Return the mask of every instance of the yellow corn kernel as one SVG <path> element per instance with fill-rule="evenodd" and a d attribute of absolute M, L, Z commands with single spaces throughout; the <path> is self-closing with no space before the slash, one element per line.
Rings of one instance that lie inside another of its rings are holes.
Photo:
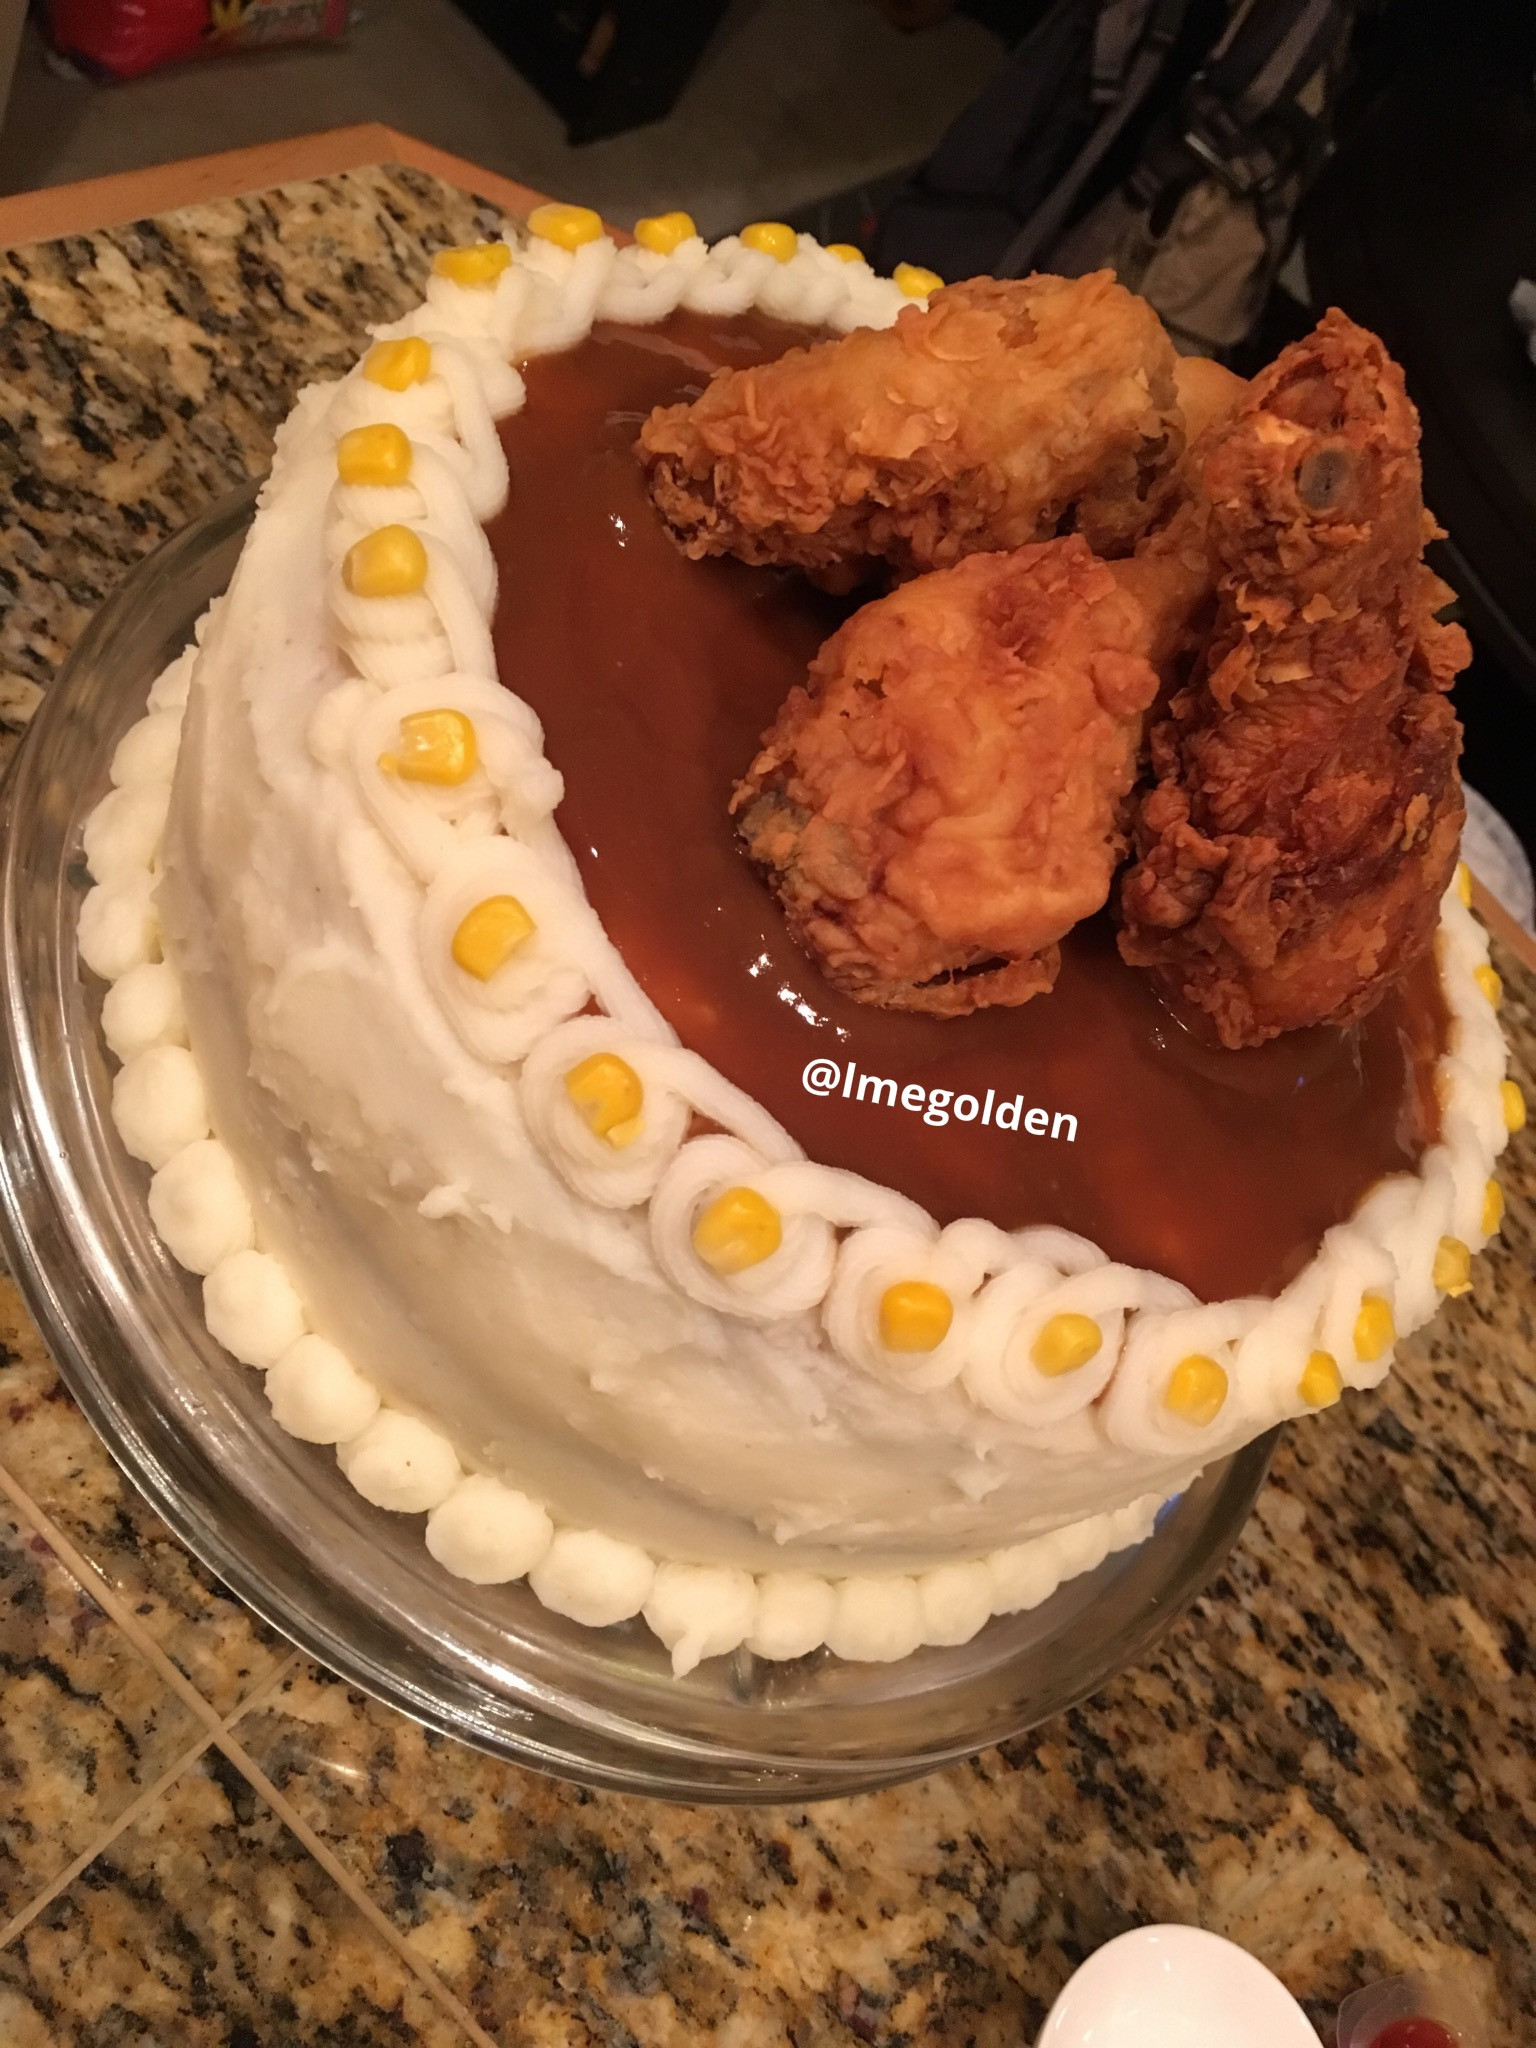
<path fill-rule="evenodd" d="M 398 426 L 388 423 L 378 423 L 352 429 L 341 436 L 337 445 L 337 468 L 340 481 L 347 485 L 389 487 L 406 485 L 411 477 L 413 454 L 411 441 Z"/>
<path fill-rule="evenodd" d="M 1452 1296 L 1457 1296 L 1471 1290 L 1471 1254 L 1467 1245 L 1458 1239 L 1446 1236 L 1440 1239 L 1435 1254 L 1432 1270 L 1432 1282 L 1438 1290 Z"/>
<path fill-rule="evenodd" d="M 915 298 L 925 298 L 943 287 L 943 279 L 931 269 L 903 262 L 897 264 L 892 274 L 893 280 L 905 295 Z"/>
<path fill-rule="evenodd" d="M 511 247 L 503 241 L 488 241 L 465 246 L 443 249 L 433 257 L 433 273 L 463 288 L 491 290 L 512 261 Z"/>
<path fill-rule="evenodd" d="M 946 1338 L 953 1323 L 953 1304 L 947 1292 L 935 1284 L 919 1280 L 897 1282 L 885 1289 L 880 1300 L 878 1321 L 880 1341 L 887 1350 L 900 1353 L 924 1353 L 934 1351 Z"/>
<path fill-rule="evenodd" d="M 601 1051 L 588 1057 L 566 1072 L 563 1083 L 568 1097 L 591 1131 L 617 1149 L 625 1147 L 639 1135 L 642 1127 L 643 1085 L 636 1071 L 618 1055 Z"/>
<path fill-rule="evenodd" d="M 558 202 L 548 202 L 533 209 L 526 222 L 532 235 L 571 251 L 601 238 L 604 231 L 601 215 L 589 207 Z"/>
<path fill-rule="evenodd" d="M 863 251 L 855 245 L 840 242 L 826 245 L 827 252 L 845 264 L 865 261 Z"/>
<path fill-rule="evenodd" d="M 1380 1295 L 1364 1295 L 1354 1324 L 1353 1339 L 1357 1358 L 1364 1363 L 1376 1362 L 1395 1343 L 1396 1331 L 1391 1305 Z"/>
<path fill-rule="evenodd" d="M 1490 1237 L 1496 1235 L 1501 1229 L 1505 1213 L 1505 1197 L 1501 1187 L 1497 1181 L 1490 1179 L 1486 1185 L 1481 1221 L 1483 1236 Z"/>
<path fill-rule="evenodd" d="M 1457 864 L 1454 877 L 1454 883 L 1458 897 L 1463 905 L 1470 908 L 1472 901 L 1472 877 L 1468 865 L 1463 861 Z"/>
<path fill-rule="evenodd" d="M 1519 1084 L 1512 1080 L 1506 1080 L 1501 1083 L 1501 1099 L 1505 1126 L 1509 1132 L 1516 1133 L 1524 1128 L 1527 1120 L 1527 1108 L 1524 1096 Z"/>
<path fill-rule="evenodd" d="M 1046 1377 L 1058 1377 L 1077 1370 L 1090 1361 L 1102 1347 L 1102 1332 L 1097 1320 L 1080 1313 L 1060 1313 L 1049 1318 L 1039 1332 L 1031 1348 L 1031 1359 L 1036 1368 Z"/>
<path fill-rule="evenodd" d="M 1313 1408 L 1322 1408 L 1333 1404 L 1340 1398 L 1343 1387 L 1342 1377 L 1336 1361 L 1331 1353 L 1321 1350 L 1313 1350 L 1298 1382 L 1298 1392 L 1301 1399 Z"/>
<path fill-rule="evenodd" d="M 1479 965 L 1474 971 L 1474 979 L 1490 1003 L 1496 1007 L 1501 1000 L 1503 989 L 1501 977 L 1491 965 L 1485 963 Z"/>
<path fill-rule="evenodd" d="M 776 1208 L 754 1189 L 738 1186 L 727 1189 L 701 1213 L 692 1232 L 692 1242 L 698 1257 L 718 1275 L 728 1278 L 766 1260 L 778 1250 L 782 1241 L 782 1221 Z"/>
<path fill-rule="evenodd" d="M 534 934 L 535 923 L 519 900 L 509 895 L 499 895 L 481 901 L 462 918 L 454 933 L 451 945 L 452 960 L 465 972 L 481 982 L 488 982 Z"/>
<path fill-rule="evenodd" d="M 794 229 L 782 222 L 755 222 L 742 229 L 740 239 L 745 246 L 773 257 L 778 263 L 786 263 L 797 253 L 798 239 Z"/>
<path fill-rule="evenodd" d="M 656 216 L 642 218 L 635 223 L 634 234 L 635 241 L 645 249 L 664 256 L 672 254 L 682 243 L 696 236 L 698 231 L 694 220 L 687 212 L 679 210 Z"/>
<path fill-rule="evenodd" d="M 479 763 L 475 726 L 466 715 L 454 709 L 437 709 L 406 715 L 400 721 L 400 751 L 379 756 L 380 768 L 403 779 L 446 787 L 460 786 L 474 774 Z"/>
<path fill-rule="evenodd" d="M 365 535 L 348 550 L 341 565 L 344 587 L 361 598 L 377 598 L 413 595 L 424 587 L 428 571 L 428 556 L 420 536 L 409 526 L 394 523 Z"/>
<path fill-rule="evenodd" d="M 432 352 L 430 344 L 422 338 L 412 336 L 375 343 L 363 360 L 362 373 L 365 378 L 384 389 L 401 392 L 426 379 L 432 373 Z"/>
<path fill-rule="evenodd" d="M 1228 1390 L 1228 1375 L 1217 1361 L 1205 1355 L 1193 1354 L 1180 1361 L 1169 1378 L 1163 1397 L 1164 1405 L 1173 1413 L 1198 1427 L 1206 1427 L 1213 1421 L 1224 1404 Z"/>

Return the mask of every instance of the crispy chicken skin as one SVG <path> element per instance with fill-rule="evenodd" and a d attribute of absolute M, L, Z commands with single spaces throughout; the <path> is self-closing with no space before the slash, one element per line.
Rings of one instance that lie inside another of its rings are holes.
<path fill-rule="evenodd" d="M 1102 556 L 1127 553 L 1149 520 L 1158 489 L 1183 448 L 1173 348 L 1153 310 L 1102 272 L 1072 280 L 1040 275 L 1009 283 L 980 279 L 938 291 L 926 310 L 909 306 L 886 331 L 862 329 L 749 368 L 720 370 L 696 402 L 656 409 L 642 430 L 637 448 L 654 502 L 675 539 L 692 558 L 729 552 L 750 563 L 796 566 L 849 587 L 869 562 L 883 560 L 904 575 L 952 565 L 974 551 L 1010 549 L 1049 536 L 1069 521 Z"/>
<path fill-rule="evenodd" d="M 1455 860 L 1464 810 L 1456 767 L 1461 733 L 1445 693 L 1470 653 L 1463 631 L 1432 616 L 1452 595 L 1420 558 L 1436 529 L 1422 505 L 1417 418 L 1398 370 L 1377 338 L 1331 310 L 1312 335 L 1286 349 L 1199 452 L 1200 486 L 1175 518 L 1186 552 L 1203 536 L 1216 589 L 1215 627 L 1191 678 L 1152 730 L 1152 784 L 1136 806 L 1136 858 L 1119 891 L 1121 953 L 1130 964 L 1157 970 L 1183 1000 L 1208 1014 L 1223 1045 L 1252 1046 L 1293 1027 L 1358 1019 L 1428 948 Z"/>
<path fill-rule="evenodd" d="M 793 689 L 732 801 L 743 843 L 779 899 L 791 927 L 837 988 L 861 1002 L 945 1014 L 1025 1001 L 1054 984 L 1063 934 L 1104 905 L 1123 845 L 1122 814 L 1135 777 L 1144 713 L 1159 688 L 1142 607 L 1076 536 L 969 558 L 953 568 L 918 578 L 857 612 L 823 647 L 804 685 Z"/>
<path fill-rule="evenodd" d="M 1248 384 L 1225 367 L 1202 357 L 1180 357 L 1175 367 L 1175 385 L 1184 428 L 1185 449 L 1156 492 L 1153 521 L 1130 557 L 1113 561 L 1115 578 L 1140 602 L 1147 622 L 1147 650 L 1168 691 L 1187 678 L 1191 663 L 1209 635 L 1214 618 L 1214 583 L 1207 536 L 1208 506 L 1201 483 L 1203 458 L 1248 392 Z"/>
<path fill-rule="evenodd" d="M 1192 452 L 1209 431 L 1225 423 L 1248 394 L 1249 387 L 1245 380 L 1218 362 L 1200 356 L 1181 356 L 1174 366 L 1175 391 L 1182 416 L 1187 447 Z"/>

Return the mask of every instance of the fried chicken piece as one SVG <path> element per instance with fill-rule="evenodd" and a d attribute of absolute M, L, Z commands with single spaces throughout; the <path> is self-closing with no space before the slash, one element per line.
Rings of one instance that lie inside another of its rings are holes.
<path fill-rule="evenodd" d="M 696 402 L 656 409 L 642 430 L 637 448 L 653 500 L 675 539 L 692 558 L 729 552 L 750 563 L 793 565 L 851 587 L 863 565 L 882 558 L 903 575 L 945 567 L 976 551 L 1010 549 L 1047 537 L 1069 519 L 1101 555 L 1126 553 L 1149 520 L 1156 491 L 1183 447 L 1173 348 L 1153 310 L 1102 272 L 1072 280 L 1040 275 L 1009 283 L 980 279 L 938 291 L 926 310 L 909 306 L 886 331 L 862 329 L 749 368 L 720 370 Z"/>
<path fill-rule="evenodd" d="M 1361 1018 L 1428 948 L 1456 857 L 1464 810 L 1456 767 L 1461 733 L 1445 693 L 1471 654 L 1462 630 L 1433 618 L 1451 594 L 1422 562 L 1422 545 L 1438 531 L 1422 505 L 1417 418 L 1397 366 L 1374 336 L 1332 310 L 1310 336 L 1286 349 L 1202 451 L 1201 492 L 1182 516 L 1182 533 L 1203 532 L 1217 591 L 1216 626 L 1193 677 L 1152 731 L 1153 786 L 1139 802 L 1134 830 L 1139 858 L 1122 879 L 1120 951 L 1130 964 L 1156 969 L 1185 1001 L 1208 1014 L 1225 1046 L 1255 1045 L 1289 1028 Z"/>
<path fill-rule="evenodd" d="M 1225 424 L 1248 394 L 1249 386 L 1245 380 L 1218 362 L 1201 356 L 1180 356 L 1174 367 L 1175 391 L 1182 416 L 1187 447 L 1191 453 L 1211 429 Z"/>
<path fill-rule="evenodd" d="M 1209 508 L 1201 480 L 1203 457 L 1249 391 L 1247 383 L 1218 363 L 1202 357 L 1180 357 L 1173 372 L 1187 445 L 1158 490 L 1153 523 L 1139 541 L 1133 556 L 1111 563 L 1118 582 L 1137 598 L 1147 619 L 1147 650 L 1169 693 L 1176 682 L 1186 681 L 1189 665 L 1209 636 L 1214 617 L 1214 585 L 1207 530 Z"/>
<path fill-rule="evenodd" d="M 1144 713 L 1159 688 L 1143 608 L 1077 536 L 971 557 L 953 568 L 920 577 L 857 612 L 822 648 L 804 685 L 793 689 L 732 801 L 747 852 L 762 867 L 795 933 L 837 988 L 861 1002 L 945 1014 L 1025 1001 L 1054 984 L 1063 934 L 1104 905 L 1124 843 L 1122 812 L 1135 779 Z"/>

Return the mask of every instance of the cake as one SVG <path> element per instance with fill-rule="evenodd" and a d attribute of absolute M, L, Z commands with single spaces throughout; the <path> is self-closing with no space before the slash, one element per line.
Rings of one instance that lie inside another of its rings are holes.
<path fill-rule="evenodd" d="M 1493 1162 L 1524 1110 L 1505 1074 L 1495 978 L 1462 870 L 1435 906 L 1433 949 L 1362 1021 L 1230 1053 L 1173 1029 L 1151 978 L 1124 965 L 1105 916 L 1067 936 L 1051 993 L 957 1017 L 866 1005 L 820 974 L 736 840 L 728 799 L 785 696 L 849 606 L 791 573 L 680 552 L 653 511 L 632 446 L 652 409 L 696 396 L 708 373 L 823 337 L 932 317 L 926 273 L 881 280 L 861 259 L 769 225 L 706 247 L 684 216 L 662 216 L 621 248 L 584 209 L 551 207 L 499 242 L 440 254 L 422 308 L 376 335 L 348 377 L 304 391 L 285 427 L 238 570 L 121 744 L 86 832 L 80 958 L 102 980 L 117 1131 L 148 1171 L 148 1212 L 171 1255 L 200 1280 L 208 1330 L 264 1383 L 278 1424 L 334 1456 L 366 1502 L 416 1517 L 441 1568 L 481 1585 L 524 1579 L 545 1606 L 597 1629 L 643 1616 L 682 1673 L 710 1655 L 896 1660 L 924 1644 L 956 1644 L 1150 1533 L 1157 1510 L 1214 1459 L 1387 1373 L 1395 1340 L 1430 1317 L 1500 1221 Z"/>

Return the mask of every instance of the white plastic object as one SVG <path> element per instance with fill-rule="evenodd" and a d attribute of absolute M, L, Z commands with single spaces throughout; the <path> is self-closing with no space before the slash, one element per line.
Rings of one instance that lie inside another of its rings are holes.
<path fill-rule="evenodd" d="M 1236 2048 L 1318 2048 L 1317 2035 L 1303 2009 L 1275 1975 L 1238 1945 L 1200 1928 L 1178 1925 L 1153 1925 L 1129 1931 L 1106 1944 L 1075 1972 L 1052 2007 L 1037 2048 Z"/>

